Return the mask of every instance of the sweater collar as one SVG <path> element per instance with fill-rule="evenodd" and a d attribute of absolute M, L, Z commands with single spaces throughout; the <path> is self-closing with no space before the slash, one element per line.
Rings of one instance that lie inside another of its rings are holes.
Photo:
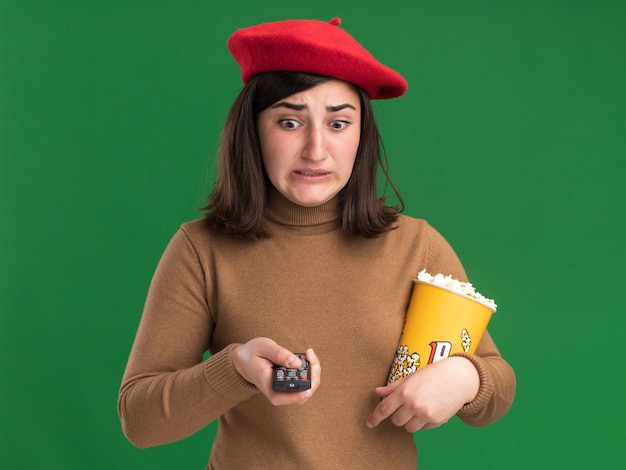
<path fill-rule="evenodd" d="M 313 207 L 305 207 L 294 203 L 281 194 L 279 191 L 272 187 L 268 192 L 265 213 L 266 219 L 282 225 L 302 227 L 320 225 L 338 221 L 339 217 L 338 208 L 338 196 L 321 205 Z"/>

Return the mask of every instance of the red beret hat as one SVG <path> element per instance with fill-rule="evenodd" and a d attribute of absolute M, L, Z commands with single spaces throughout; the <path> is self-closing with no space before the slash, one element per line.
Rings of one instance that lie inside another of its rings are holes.
<path fill-rule="evenodd" d="M 294 71 L 328 76 L 349 82 L 363 89 L 371 99 L 387 99 L 403 95 L 407 89 L 407 83 L 400 74 L 379 62 L 349 34 L 338 26 L 342 21 L 336 17 L 328 23 L 317 20 L 289 20 L 262 24 L 238 30 L 229 39 L 227 44 L 230 51 L 241 68 L 241 76 L 244 84 L 255 74 L 271 71 Z"/>

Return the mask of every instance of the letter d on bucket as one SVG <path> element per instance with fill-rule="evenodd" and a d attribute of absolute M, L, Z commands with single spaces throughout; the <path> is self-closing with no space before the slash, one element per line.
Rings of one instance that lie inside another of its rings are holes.
<path fill-rule="evenodd" d="M 496 310 L 496 303 L 476 292 L 470 283 L 461 282 L 440 274 L 433 276 L 422 270 L 415 282 L 409 304 L 401 337 L 388 379 L 388 384 L 405 377 L 420 368 L 450 356 L 455 353 L 474 353 L 492 315 Z"/>

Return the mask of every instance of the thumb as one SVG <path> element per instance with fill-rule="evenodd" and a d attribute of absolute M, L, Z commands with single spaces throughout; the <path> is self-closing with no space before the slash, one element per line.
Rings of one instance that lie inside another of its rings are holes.
<path fill-rule="evenodd" d="M 291 368 L 296 368 L 302 366 L 302 361 L 295 355 L 291 352 L 285 348 L 274 343 L 274 344 L 266 353 L 265 357 L 275 364 L 286 367 Z"/>

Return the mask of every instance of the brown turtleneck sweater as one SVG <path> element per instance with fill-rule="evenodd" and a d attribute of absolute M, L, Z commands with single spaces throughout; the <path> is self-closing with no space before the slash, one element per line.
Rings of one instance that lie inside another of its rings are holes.
<path fill-rule="evenodd" d="M 448 243 L 424 221 L 402 216 L 395 229 L 374 240 L 347 234 L 338 224 L 336 199 L 315 209 L 296 206 L 275 192 L 270 195 L 266 216 L 271 237 L 252 242 L 209 230 L 203 219 L 184 224 L 169 243 L 155 273 L 121 386 L 118 407 L 125 435 L 140 448 L 180 440 L 219 418 L 218 432 L 211 451 L 208 469 L 300 468 L 307 469 L 416 469 L 417 457 L 413 436 L 387 420 L 371 430 L 365 422 L 379 401 L 373 389 L 385 384 L 396 350 L 414 280 L 422 269 L 466 280 L 462 266 Z M 303 405 L 275 407 L 253 386 L 236 373 L 229 355 L 234 346 L 263 335 L 296 353 L 314 347 L 322 366 L 322 382 L 315 395 Z M 497 420 L 510 408 L 516 384 L 513 371 L 500 355 L 489 334 L 485 333 L 475 355 L 466 355 L 478 369 L 481 383 L 477 397 L 459 411 L 458 416 L 470 425 L 483 426 Z M 210 351 L 210 357 L 203 362 L 203 352 Z"/>

